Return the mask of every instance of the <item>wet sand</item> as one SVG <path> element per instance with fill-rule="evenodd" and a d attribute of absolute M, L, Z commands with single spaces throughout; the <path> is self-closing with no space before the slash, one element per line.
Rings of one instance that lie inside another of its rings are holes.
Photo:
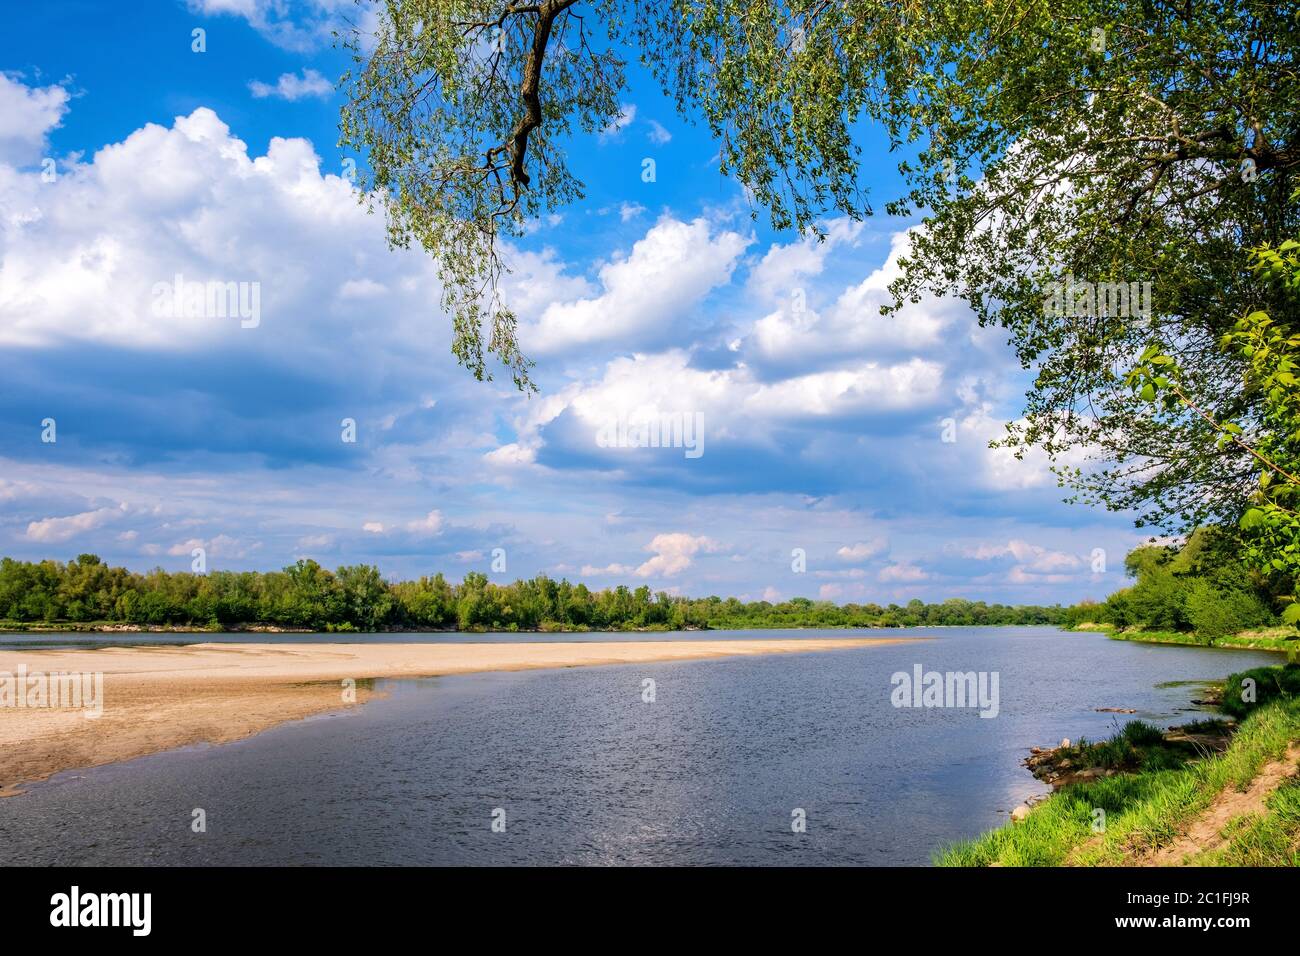
<path fill-rule="evenodd" d="M 0 707 L 0 796 L 19 794 L 21 784 L 44 779 L 59 771 L 96 766 L 197 743 L 220 744 L 247 737 L 281 723 L 364 703 L 372 693 L 365 682 L 375 678 L 425 677 L 477 672 L 673 661 L 767 654 L 844 650 L 907 642 L 907 638 L 810 639 L 461 644 L 285 644 L 255 643 L 33 651 L 0 651 L 0 674 L 60 672 L 103 675 L 102 716 L 88 720 L 83 710 Z"/>

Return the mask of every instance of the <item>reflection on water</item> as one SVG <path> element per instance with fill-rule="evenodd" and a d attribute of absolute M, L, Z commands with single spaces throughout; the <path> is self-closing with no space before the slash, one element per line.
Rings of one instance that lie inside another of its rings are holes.
<path fill-rule="evenodd" d="M 1147 646 L 1043 628 L 951 628 L 885 632 L 933 638 L 923 643 L 818 653 L 380 682 L 389 695 L 353 712 L 288 724 L 236 744 L 176 751 L 94 770 L 65 773 L 0 804 L 0 862 L 31 864 L 924 864 L 938 845 L 999 825 L 1016 804 L 1042 789 L 1019 764 L 1029 745 L 1105 735 L 1130 717 L 1096 713 L 1098 707 L 1136 708 L 1136 717 L 1167 724 L 1187 718 L 1197 687 L 1179 682 L 1213 678 L 1277 658 L 1261 652 Z M 973 709 L 896 709 L 890 705 L 891 674 L 918 664 L 931 671 L 998 671 L 1001 709 L 996 719 L 981 719 Z M 806 812 L 807 832 L 793 833 L 790 819 L 797 808 Z M 195 808 L 206 810 L 207 833 L 190 831 Z M 655 679 L 655 702 L 642 702 L 644 678 Z M 505 833 L 490 828 L 497 807 L 505 810 Z M 777 636 L 771 632 L 727 632 L 732 637 Z"/>

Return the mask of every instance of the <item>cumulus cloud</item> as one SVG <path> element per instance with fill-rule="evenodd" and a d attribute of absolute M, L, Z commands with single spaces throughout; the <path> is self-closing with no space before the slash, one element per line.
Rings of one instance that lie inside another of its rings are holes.
<path fill-rule="evenodd" d="M 443 517 L 440 511 L 432 509 L 424 518 L 410 522 L 406 526 L 407 530 L 417 534 L 428 535 L 437 535 L 443 530 Z"/>
<path fill-rule="evenodd" d="M 619 136 L 635 119 L 637 111 L 637 104 L 625 103 L 620 105 L 620 113 L 610 121 L 608 125 L 600 132 L 601 141 Z"/>
<path fill-rule="evenodd" d="M 547 307 L 536 322 L 521 329 L 521 338 L 526 348 L 537 354 L 551 354 L 580 345 L 615 342 L 619 348 L 629 350 L 671 341 L 675 331 L 710 291 L 728 282 L 740 256 L 752 240 L 728 229 L 715 232 L 703 217 L 687 223 L 670 217 L 659 222 L 637 241 L 626 256 L 613 258 L 598 269 L 599 293 L 573 301 L 556 302 Z"/>
<path fill-rule="evenodd" d="M 1085 567 L 1085 561 L 1078 555 L 1028 542 L 1022 539 L 1014 539 L 1002 544 L 983 544 L 962 549 L 962 555 L 977 561 L 1005 560 L 1015 562 L 1007 573 L 1007 580 L 1014 584 L 1039 583 L 1057 583 L 1065 581 Z"/>
<path fill-rule="evenodd" d="M 318 158 L 307 141 L 272 138 L 266 155 L 254 158 L 213 111 L 201 107 L 166 128 L 150 123 L 50 184 L 39 184 L 33 176 L 9 184 L 8 204 L 32 209 L 32 217 L 0 222 L 0 309 L 7 319 L 0 327 L 0 345 L 43 346 L 76 339 L 123 346 L 198 349 L 222 340 L 254 348 L 271 344 L 266 327 L 306 329 L 309 303 L 316 300 L 309 328 L 318 342 L 335 315 L 316 277 L 353 273 L 360 261 L 380 275 L 428 273 L 426 264 L 386 253 L 381 224 L 371 222 L 345 178 L 321 173 Z M 180 277 L 182 283 L 257 283 L 261 317 L 259 328 L 241 328 L 241 321 L 214 314 L 161 314 L 158 305 Z"/>
<path fill-rule="evenodd" d="M 635 572 L 640 578 L 661 577 L 677 575 L 691 566 L 694 557 L 697 553 L 717 551 L 720 546 L 707 536 L 693 536 L 686 533 L 677 532 L 656 535 L 646 547 L 647 551 L 654 552 L 654 556 L 639 566 Z"/>
<path fill-rule="evenodd" d="M 374 35 L 375 12 L 373 1 L 359 4 L 354 0 L 307 0 L 292 4 L 279 0 L 187 0 L 191 12 L 209 16 L 229 15 L 244 19 L 250 26 L 269 41 L 287 50 L 309 51 L 330 45 L 335 30 L 344 31 L 356 24 L 364 36 Z"/>
<path fill-rule="evenodd" d="M 906 232 L 895 235 L 886 262 L 855 284 L 829 291 L 807 281 L 820 274 L 837 247 L 854 245 L 861 230 L 861 223 L 838 220 L 828 225 L 826 242 L 807 239 L 792 245 L 771 247 L 750 278 L 750 289 L 772 309 L 754 322 L 751 330 L 738 341 L 738 349 L 747 360 L 764 367 L 783 368 L 795 362 L 804 367 L 836 364 L 851 356 L 932 356 L 947 362 L 965 360 L 965 353 L 987 351 L 988 335 L 980 330 L 968 306 L 956 299 L 930 299 L 906 305 L 897 313 L 883 317 L 880 308 L 893 301 L 887 287 L 900 273 L 899 258 L 905 255 L 911 238 Z"/>
<path fill-rule="evenodd" d="M 892 564 L 881 569 L 878 575 L 878 580 L 882 582 L 905 583 L 912 583 L 924 581 L 930 576 L 926 571 L 910 562 L 904 561 Z"/>
<path fill-rule="evenodd" d="M 858 542 L 851 545 L 840 547 L 836 553 L 839 558 L 848 561 L 859 561 L 868 559 L 884 552 L 887 547 L 887 541 L 882 538 L 875 538 L 866 542 Z"/>
<path fill-rule="evenodd" d="M 30 165 L 43 157 L 48 132 L 60 125 L 68 109 L 70 95 L 66 89 L 59 85 L 32 87 L 25 85 L 17 75 L 0 73 L 0 163 L 16 166 Z"/>
<path fill-rule="evenodd" d="M 225 534 L 220 534 L 210 538 L 192 538 L 175 544 L 166 550 L 168 555 L 190 557 L 195 549 L 202 549 L 208 558 L 244 559 L 260 549 L 261 543 L 256 541 L 248 542 L 237 539 Z"/>
<path fill-rule="evenodd" d="M 276 98 L 288 101 L 296 101 L 307 97 L 326 98 L 333 92 L 333 84 L 324 76 L 314 69 L 304 68 L 301 74 L 283 73 L 273 85 L 259 80 L 253 80 L 248 83 L 248 87 L 254 99 Z"/>
<path fill-rule="evenodd" d="M 126 508 L 124 504 L 116 508 L 105 507 L 68 516 L 52 517 L 30 522 L 26 530 L 26 537 L 30 540 L 48 544 L 65 542 L 120 519 L 124 516 Z"/>
<path fill-rule="evenodd" d="M 634 566 L 611 563 L 605 566 L 583 565 L 580 569 L 580 573 L 585 576 L 594 576 L 598 577 L 611 576 L 624 576 L 633 574 L 635 570 Z"/>

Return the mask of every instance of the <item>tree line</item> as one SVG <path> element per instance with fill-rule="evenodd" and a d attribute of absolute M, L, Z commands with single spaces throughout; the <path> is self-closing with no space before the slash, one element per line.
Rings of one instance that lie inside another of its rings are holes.
<path fill-rule="evenodd" d="M 347 565 L 331 571 L 306 558 L 277 572 L 214 571 L 204 574 L 155 570 L 142 574 L 107 565 L 96 555 L 84 554 L 69 562 L 0 560 L 0 621 L 80 624 L 113 623 L 224 628 L 271 626 L 336 631 L 372 631 L 388 629 L 539 630 L 818 627 L 881 627 L 935 625 L 1060 624 L 1067 610 L 1059 606 L 1011 606 L 959 599 L 929 604 L 914 599 L 905 605 L 843 604 L 798 597 L 783 602 L 750 601 L 714 596 L 693 598 L 623 586 L 600 590 L 544 576 L 497 585 L 480 572 L 468 572 L 460 583 L 448 582 L 442 573 L 393 584 L 372 565 Z"/>
<path fill-rule="evenodd" d="M 1135 583 L 1116 592 L 1101 603 L 1085 602 L 1068 609 L 1067 620 L 1071 625 L 1086 622 L 1111 624 L 1120 628 L 1191 633 L 1207 644 L 1240 631 L 1281 624 L 1281 619 L 1276 609 L 1291 602 L 1293 582 L 1284 572 L 1262 573 L 1242 559 L 1240 543 L 1234 533 L 1210 525 L 1193 532 L 1183 544 L 1148 544 L 1128 553 L 1124 567 Z"/>

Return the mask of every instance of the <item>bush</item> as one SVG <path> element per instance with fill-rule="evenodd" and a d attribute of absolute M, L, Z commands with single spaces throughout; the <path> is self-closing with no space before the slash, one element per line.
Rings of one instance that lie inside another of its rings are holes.
<path fill-rule="evenodd" d="M 1134 720 L 1127 723 L 1121 731 L 1122 737 L 1129 743 L 1136 747 L 1151 746 L 1162 743 L 1164 739 L 1163 731 L 1155 726 L 1140 720 Z"/>
<path fill-rule="evenodd" d="M 1272 621 L 1272 613 L 1255 595 L 1241 591 L 1228 591 L 1220 590 L 1204 580 L 1195 580 L 1188 589 L 1186 600 L 1187 621 L 1198 637 L 1208 644 L 1242 630 L 1264 625 Z"/>
<path fill-rule="evenodd" d="M 1262 667 L 1234 674 L 1227 678 L 1220 710 L 1238 719 L 1242 719 L 1259 707 L 1277 699 L 1300 696 L 1300 664 L 1289 664 L 1279 667 Z M 1243 700 L 1247 690 L 1242 683 L 1248 680 L 1253 682 L 1255 701 Z"/>

